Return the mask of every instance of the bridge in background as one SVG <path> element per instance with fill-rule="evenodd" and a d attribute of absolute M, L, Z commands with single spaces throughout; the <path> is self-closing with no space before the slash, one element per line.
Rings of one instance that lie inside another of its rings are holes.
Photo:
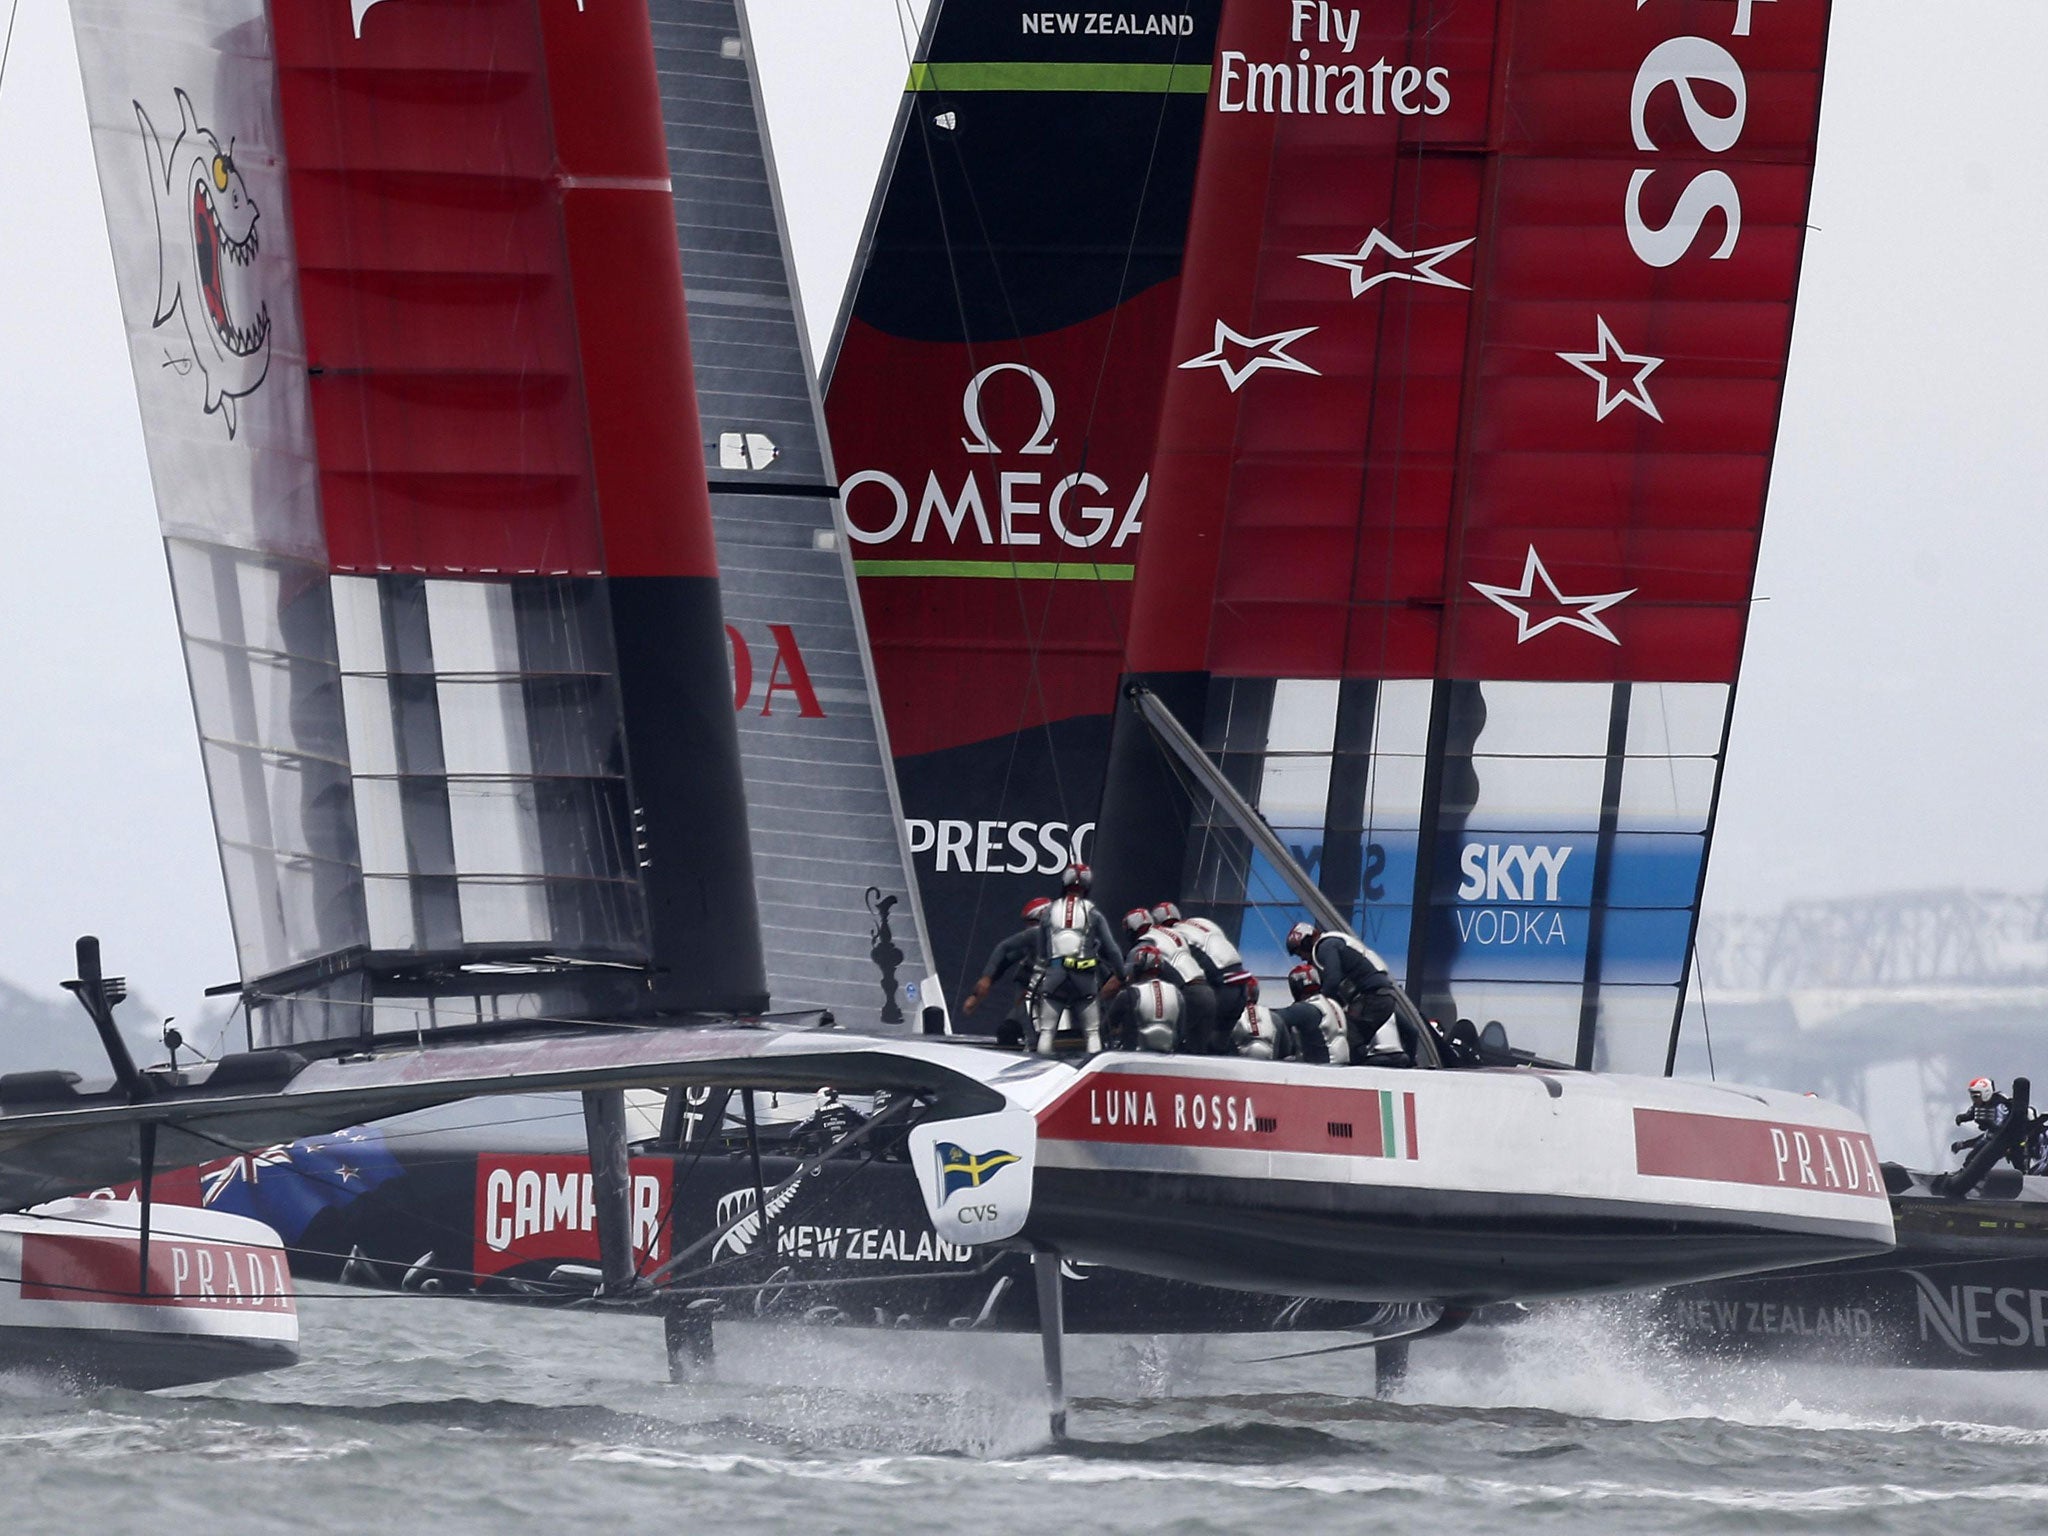
<path fill-rule="evenodd" d="M 1695 975 L 1681 1041 L 1679 1070 L 1689 1076 L 1708 1076 L 1708 1042 L 1715 1077 L 1820 1093 L 1862 1111 L 1886 1155 L 1920 1165 L 1946 1166 L 1952 1121 L 1970 1077 L 2028 1075 L 2048 1093 L 2048 896 L 1949 889 L 1789 903 L 1776 914 L 1702 917 Z"/>

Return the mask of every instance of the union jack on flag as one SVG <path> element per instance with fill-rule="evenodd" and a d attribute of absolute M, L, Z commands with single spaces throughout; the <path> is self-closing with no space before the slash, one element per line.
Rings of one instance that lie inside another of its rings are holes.
<path fill-rule="evenodd" d="M 247 1152 L 200 1169 L 202 1204 L 263 1221 L 288 1242 L 297 1240 L 321 1211 L 345 1204 L 403 1172 L 379 1132 L 367 1127 L 352 1127 L 332 1134 Z"/>

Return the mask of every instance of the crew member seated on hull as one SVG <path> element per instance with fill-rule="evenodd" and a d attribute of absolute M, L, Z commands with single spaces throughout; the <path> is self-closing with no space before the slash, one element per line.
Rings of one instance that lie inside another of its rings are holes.
<path fill-rule="evenodd" d="M 1093 874 L 1086 864 L 1071 862 L 1063 870 L 1061 892 L 1039 916 L 1039 956 L 1045 974 L 1035 1004 L 1039 1054 L 1053 1055 L 1061 1027 L 1079 1027 L 1089 1056 L 1101 1051 L 1100 993 L 1105 972 L 1121 984 L 1124 974 L 1123 958 L 1108 921 L 1088 896 Z"/>
<path fill-rule="evenodd" d="M 1039 917 L 1051 904 L 1051 898 L 1035 897 L 1026 903 L 1022 912 L 1025 927 L 996 944 L 972 992 L 963 1000 L 963 1012 L 972 1015 L 986 998 L 993 986 L 1015 971 L 1018 991 L 995 1036 L 999 1047 L 1021 1050 L 1034 1019 L 1036 997 L 1044 977 L 1044 966 L 1040 958 Z"/>
<path fill-rule="evenodd" d="M 1176 904 L 1164 900 L 1150 909 L 1151 933 L 1171 933 L 1188 946 L 1200 962 L 1215 997 L 1216 1013 L 1211 1028 L 1219 1051 L 1228 1049 L 1235 1023 L 1247 1004 L 1258 1002 L 1259 988 L 1257 979 L 1245 967 L 1242 956 L 1220 925 L 1209 919 L 1183 917 Z"/>
<path fill-rule="evenodd" d="M 1135 946 L 1126 958 L 1127 981 L 1105 1006 L 1105 1043 L 1112 1049 L 1171 1053 L 1177 1049 L 1182 1018 L 1182 996 L 1179 988 L 1161 975 L 1161 954 L 1149 945 Z"/>
<path fill-rule="evenodd" d="M 1322 995 L 1336 1002 L 1350 1022 L 1368 1039 L 1396 1013 L 1393 986 L 1389 971 L 1380 957 L 1353 936 L 1334 932 L 1322 932 L 1308 922 L 1295 923 L 1286 937 L 1286 952 L 1311 965 Z"/>
<path fill-rule="evenodd" d="M 1217 985 L 1223 978 L 1205 956 L 1174 930 L 1155 924 L 1151 909 L 1135 908 L 1124 914 L 1124 927 L 1133 944 L 1144 944 L 1154 949 L 1161 959 L 1160 978 L 1179 989 L 1181 1014 L 1175 1049 L 1182 1054 L 1228 1054 L 1230 1049 L 1227 1030 L 1219 1041 L 1217 1025 L 1219 1011 Z"/>
<path fill-rule="evenodd" d="M 1970 1106 L 1955 1116 L 1957 1125 L 1975 1124 L 1978 1134 L 1952 1143 L 1951 1151 L 1967 1155 L 1980 1146 L 1986 1137 L 1994 1133 L 2007 1122 L 2011 1111 L 2011 1099 L 1996 1089 L 1995 1081 L 1987 1077 L 1977 1077 L 1969 1085 Z"/>

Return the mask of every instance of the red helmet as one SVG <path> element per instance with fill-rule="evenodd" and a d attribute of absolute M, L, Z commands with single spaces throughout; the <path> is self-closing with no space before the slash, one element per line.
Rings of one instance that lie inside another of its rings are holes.
<path fill-rule="evenodd" d="M 1285 947 L 1288 953 L 1306 959 L 1311 956 L 1318 931 L 1313 924 L 1303 921 L 1293 925 L 1286 936 Z"/>
<path fill-rule="evenodd" d="M 1134 938 L 1143 934 L 1152 925 L 1153 915 L 1144 908 L 1137 907 L 1125 912 L 1122 921 L 1126 932 Z"/>
<path fill-rule="evenodd" d="M 1028 922 L 1036 921 L 1040 916 L 1051 904 L 1051 899 L 1041 896 L 1033 898 L 1026 902 L 1022 910 L 1022 918 Z"/>
<path fill-rule="evenodd" d="M 1995 1082 L 1987 1077 L 1979 1077 L 1972 1080 L 1968 1088 L 1971 1099 L 1978 1104 L 1988 1103 L 1996 1093 Z"/>
<path fill-rule="evenodd" d="M 1062 890 L 1070 890 L 1077 889 L 1084 892 L 1092 888 L 1092 871 L 1087 864 L 1072 860 L 1063 868 L 1061 876 Z"/>
<path fill-rule="evenodd" d="M 1306 963 L 1293 966 L 1288 975 L 1288 981 L 1291 994 L 1297 1002 L 1320 993 L 1320 980 L 1314 967 Z"/>
<path fill-rule="evenodd" d="M 1177 905 L 1169 901 L 1162 901 L 1151 909 L 1151 920 L 1160 925 L 1176 923 L 1182 920 L 1182 915 Z"/>

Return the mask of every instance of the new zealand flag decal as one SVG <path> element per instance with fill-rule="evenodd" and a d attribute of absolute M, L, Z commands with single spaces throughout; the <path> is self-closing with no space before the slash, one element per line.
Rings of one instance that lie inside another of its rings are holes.
<path fill-rule="evenodd" d="M 200 1169 L 201 1195 L 203 1206 L 253 1218 L 271 1226 L 287 1242 L 296 1241 L 320 1211 L 349 1203 L 402 1171 L 377 1130 L 362 1126 L 248 1153 Z"/>
<path fill-rule="evenodd" d="M 937 1141 L 933 1146 L 937 1157 L 941 1184 L 941 1204 L 962 1188 L 979 1188 L 1000 1168 L 1020 1161 L 1019 1156 L 1003 1150 L 995 1150 L 982 1154 L 974 1154 L 955 1144 Z"/>

